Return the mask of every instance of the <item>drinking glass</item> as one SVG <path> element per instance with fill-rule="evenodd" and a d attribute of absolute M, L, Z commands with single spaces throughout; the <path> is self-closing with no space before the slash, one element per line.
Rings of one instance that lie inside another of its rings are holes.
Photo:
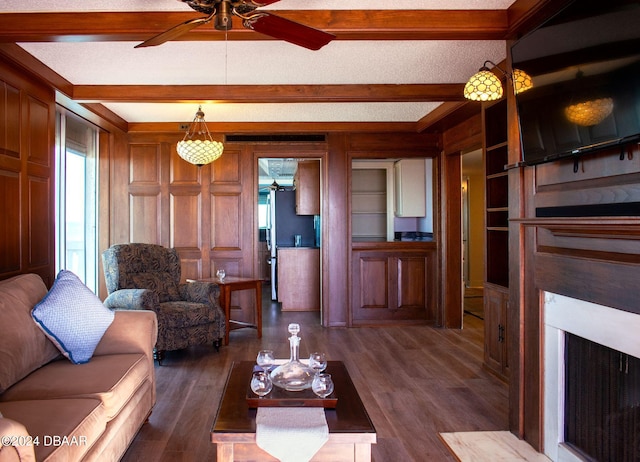
<path fill-rule="evenodd" d="M 325 398 L 331 394 L 334 389 L 334 385 L 330 374 L 324 373 L 318 373 L 314 378 L 312 384 L 312 389 L 315 394 L 321 398 Z"/>
<path fill-rule="evenodd" d="M 312 352 L 309 358 L 309 365 L 317 374 L 324 371 L 327 366 L 327 362 L 325 354 L 320 352 Z"/>
<path fill-rule="evenodd" d="M 226 273 L 224 269 L 218 269 L 216 273 L 216 275 L 220 281 L 224 280 Z"/>
<path fill-rule="evenodd" d="M 273 389 L 273 384 L 269 374 L 264 371 L 257 371 L 253 373 L 251 381 L 251 388 L 254 393 L 260 397 L 263 397 L 269 393 Z"/>
<path fill-rule="evenodd" d="M 257 355 L 256 362 L 266 373 L 275 363 L 275 359 L 274 354 L 272 350 L 264 349 L 266 350 L 260 350 Z"/>

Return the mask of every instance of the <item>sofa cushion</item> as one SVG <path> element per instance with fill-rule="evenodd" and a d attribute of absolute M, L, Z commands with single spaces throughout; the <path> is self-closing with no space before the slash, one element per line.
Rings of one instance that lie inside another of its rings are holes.
<path fill-rule="evenodd" d="M 38 439 L 38 445 L 34 446 L 37 461 L 53 460 L 60 461 L 76 461 L 81 459 L 104 432 L 106 427 L 105 411 L 98 399 L 77 399 L 37 400 L 6 402 L 0 403 L 0 410 L 5 417 L 19 422 L 25 426 L 31 436 Z"/>
<path fill-rule="evenodd" d="M 36 369 L 59 356 L 59 352 L 53 344 L 35 324 L 31 316 L 31 311 L 34 305 L 46 295 L 47 289 L 42 279 L 37 274 L 23 274 L 0 282 L 0 356 L 2 360 L 0 364 L 0 393 Z"/>
<path fill-rule="evenodd" d="M 140 386 L 147 380 L 152 380 L 152 366 L 145 355 L 140 353 L 96 356 L 88 363 L 75 365 L 63 359 L 52 362 L 34 372 L 10 388 L 0 396 L 0 402 L 32 400 L 41 400 L 67 398 L 94 398 L 102 401 L 106 416 L 109 420 L 119 413 Z"/>
<path fill-rule="evenodd" d="M 102 304 L 99 298 L 73 273 L 67 270 L 61 270 L 58 275 L 51 289 L 41 302 L 37 303 L 32 311 L 33 318 L 49 338 L 68 359 L 75 364 L 85 363 L 90 360 L 97 345 L 114 318 L 114 313 Z"/>

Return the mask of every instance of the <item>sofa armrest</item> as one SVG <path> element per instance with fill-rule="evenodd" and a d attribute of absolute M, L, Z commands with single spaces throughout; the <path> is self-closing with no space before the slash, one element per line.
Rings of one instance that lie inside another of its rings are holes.
<path fill-rule="evenodd" d="M 206 303 L 211 303 L 215 306 L 219 306 L 219 301 L 220 289 L 218 284 L 212 282 L 194 281 L 180 284 L 179 287 L 180 297 L 189 302 Z"/>
<path fill-rule="evenodd" d="M 33 445 L 18 444 L 20 443 L 29 443 L 29 434 L 24 425 L 14 420 L 6 418 L 0 417 L 0 462 L 36 462 L 34 447 Z M 11 437 L 17 440 L 14 446 L 4 445 L 6 437 Z M 20 442 L 22 436 L 26 438 Z"/>
<path fill-rule="evenodd" d="M 113 309 L 142 310 L 155 310 L 159 304 L 159 299 L 157 294 L 155 291 L 147 289 L 121 289 L 113 292 L 105 299 L 104 303 L 108 308 Z"/>
<path fill-rule="evenodd" d="M 157 339 L 158 326 L 155 312 L 147 310 L 115 310 L 114 320 L 105 333 L 94 351 L 94 355 L 101 355 L 131 353 L 143 353 L 153 358 L 153 352 Z"/>

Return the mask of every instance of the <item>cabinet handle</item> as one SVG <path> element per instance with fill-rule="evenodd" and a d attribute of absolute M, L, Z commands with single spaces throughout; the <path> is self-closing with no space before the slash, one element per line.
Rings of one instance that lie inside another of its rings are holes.
<path fill-rule="evenodd" d="M 499 343 L 503 343 L 504 341 L 504 326 L 500 324 L 498 326 L 498 333 L 499 333 L 498 337 L 498 341 Z"/>

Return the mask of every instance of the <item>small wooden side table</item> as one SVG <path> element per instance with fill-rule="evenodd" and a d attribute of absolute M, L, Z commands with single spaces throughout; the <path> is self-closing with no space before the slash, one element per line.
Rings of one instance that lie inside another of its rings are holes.
<path fill-rule="evenodd" d="M 226 325 L 224 341 L 225 346 L 229 344 L 229 333 L 233 323 L 234 329 L 241 328 L 255 328 L 257 331 L 258 338 L 262 338 L 262 301 L 261 297 L 262 287 L 262 279 L 258 278 L 247 278 L 227 276 L 222 280 L 216 278 L 198 279 L 198 281 L 211 282 L 218 284 L 220 288 L 220 303 L 225 313 L 225 321 Z M 230 319 L 231 301 L 231 295 L 232 291 L 247 290 L 254 289 L 256 302 L 255 324 L 236 321 Z"/>

